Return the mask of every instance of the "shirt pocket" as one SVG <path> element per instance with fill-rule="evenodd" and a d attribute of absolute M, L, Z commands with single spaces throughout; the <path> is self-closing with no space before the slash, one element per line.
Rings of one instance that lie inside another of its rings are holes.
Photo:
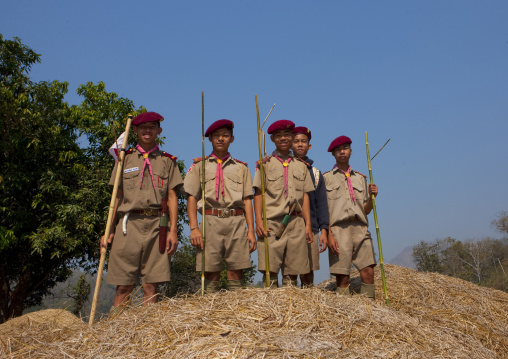
<path fill-rule="evenodd" d="M 215 188 L 216 184 L 216 171 L 214 170 L 206 170 L 205 173 L 205 195 L 208 199 L 213 197 L 214 201 L 216 198 Z M 202 181 L 202 179 L 200 176 L 200 181 Z"/>
<path fill-rule="evenodd" d="M 342 188 L 340 183 L 334 183 L 334 184 L 327 186 L 326 185 L 327 197 L 330 200 L 334 200 L 339 198 L 342 196 L 343 192 Z"/>
<path fill-rule="evenodd" d="M 366 194 L 364 189 L 363 186 L 353 185 L 353 187 L 355 195 L 355 199 L 360 202 L 361 202 L 365 201 L 366 197 Z"/>
<path fill-rule="evenodd" d="M 295 190 L 299 191 L 303 191 L 304 189 L 305 178 L 303 174 L 301 173 L 293 173 L 293 182 Z"/>
<path fill-rule="evenodd" d="M 269 172 L 266 175 L 267 181 L 266 186 L 267 190 L 271 192 L 275 192 L 283 189 L 284 187 L 284 175 L 283 171 L 277 170 Z"/>
<path fill-rule="evenodd" d="M 153 180 L 157 190 L 158 190 L 160 195 L 161 195 L 161 198 L 167 198 L 168 194 L 169 176 L 169 174 L 167 170 L 155 169 L 153 171 Z"/>
<path fill-rule="evenodd" d="M 138 169 L 136 170 L 127 172 L 126 174 L 125 169 L 122 177 L 123 183 L 123 188 L 124 190 L 128 190 L 140 187 L 140 183 L 141 179 L 140 175 L 141 171 Z"/>
<path fill-rule="evenodd" d="M 223 176 L 226 183 L 225 182 L 225 187 L 226 187 L 231 190 L 237 192 L 242 192 L 242 181 L 241 177 L 231 173 L 225 173 Z"/>

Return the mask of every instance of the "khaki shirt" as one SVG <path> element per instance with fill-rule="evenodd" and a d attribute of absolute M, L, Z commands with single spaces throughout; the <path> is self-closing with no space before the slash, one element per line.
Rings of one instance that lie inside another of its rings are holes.
<path fill-rule="evenodd" d="M 337 168 L 323 174 L 327 195 L 329 214 L 329 222 L 330 226 L 337 225 L 343 221 L 347 221 L 357 219 L 368 226 L 368 221 L 364 206 L 368 200 L 368 190 L 366 177 L 358 172 L 351 170 L 350 174 L 356 200 L 355 204 L 351 199 L 345 174 L 341 172 L 338 168 Z"/>
<path fill-rule="evenodd" d="M 217 158 L 209 156 L 205 160 L 205 194 L 206 208 L 245 208 L 243 199 L 253 197 L 252 186 L 252 179 L 250 171 L 246 164 L 230 157 L 222 163 L 224 186 L 224 197 L 221 188 L 219 184 L 219 200 L 216 199 L 216 182 Z M 195 197 L 198 203 L 198 211 L 202 214 L 202 191 L 201 187 L 202 175 L 202 160 L 200 159 L 195 161 L 189 170 L 185 178 L 182 192 Z"/>
<path fill-rule="evenodd" d="M 163 152 L 158 150 L 149 154 L 149 159 L 151 164 L 155 186 L 153 186 L 148 164 L 145 167 L 143 175 L 142 173 L 144 160 L 143 156 L 136 148 L 127 152 L 124 159 L 124 164 L 119 189 L 123 189 L 123 196 L 120 201 L 118 209 L 119 212 L 128 212 L 135 209 L 161 209 L 161 198 L 167 198 L 169 189 L 177 190 L 179 186 L 183 183 L 178 167 L 175 161 L 163 154 Z M 116 163 L 109 183 L 112 187 L 114 184 L 115 176 L 118 163 Z M 142 186 L 140 189 L 141 178 L 143 176 Z"/>
<path fill-rule="evenodd" d="M 288 214 L 293 203 L 297 203 L 295 210 L 302 211 L 304 193 L 308 193 L 315 190 L 307 165 L 302 161 L 294 157 L 291 152 L 289 156 L 283 157 L 277 150 L 273 153 L 285 160 L 289 157 L 293 157 L 289 163 L 288 168 L 288 198 L 284 197 L 284 167 L 281 161 L 273 156 L 268 156 L 263 160 L 264 164 L 265 188 L 265 197 L 266 213 L 267 219 L 273 219 Z M 259 164 L 254 175 L 253 188 L 261 190 L 261 181 Z"/>

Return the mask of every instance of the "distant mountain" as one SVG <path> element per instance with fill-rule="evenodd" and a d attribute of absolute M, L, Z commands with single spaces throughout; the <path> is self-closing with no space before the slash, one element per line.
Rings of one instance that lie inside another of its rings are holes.
<path fill-rule="evenodd" d="M 413 260 L 412 255 L 413 246 L 412 246 L 404 248 L 399 254 L 398 254 L 390 260 L 387 263 L 396 265 L 409 268 L 416 269 L 416 266 Z"/>

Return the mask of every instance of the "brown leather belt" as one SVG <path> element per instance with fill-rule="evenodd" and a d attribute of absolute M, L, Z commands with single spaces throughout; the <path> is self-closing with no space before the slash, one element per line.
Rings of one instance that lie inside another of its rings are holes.
<path fill-rule="evenodd" d="M 303 215 L 301 211 L 294 211 L 290 213 L 290 216 L 301 216 Z"/>
<path fill-rule="evenodd" d="M 220 218 L 227 218 L 231 216 L 236 216 L 245 214 L 243 209 L 235 209 L 223 208 L 215 209 L 217 208 L 213 208 L 211 209 L 205 209 L 205 214 L 208 215 L 218 216 Z"/>
<path fill-rule="evenodd" d="M 143 209 L 141 210 L 131 210 L 130 212 L 132 213 L 139 214 L 147 216 L 155 216 L 160 217 L 161 215 L 161 210 L 159 209 Z"/>

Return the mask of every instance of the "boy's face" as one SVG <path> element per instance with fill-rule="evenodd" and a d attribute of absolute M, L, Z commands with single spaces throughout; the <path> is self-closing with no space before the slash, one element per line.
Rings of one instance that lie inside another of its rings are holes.
<path fill-rule="evenodd" d="M 335 157 L 337 164 L 339 164 L 348 165 L 352 152 L 352 148 L 351 150 L 350 144 L 342 144 L 334 149 L 331 154 Z"/>
<path fill-rule="evenodd" d="M 292 131 L 293 130 L 286 129 L 274 132 L 270 137 L 272 141 L 280 152 L 287 152 L 291 150 L 293 143 L 294 135 Z"/>
<path fill-rule="evenodd" d="M 153 144 L 154 146 L 158 135 L 162 132 L 162 128 L 160 128 L 160 124 L 157 122 L 145 122 L 133 127 L 134 131 L 138 137 L 139 143 L 143 145 L 149 145 Z"/>
<path fill-rule="evenodd" d="M 300 158 L 304 158 L 305 157 L 312 146 L 309 142 L 308 137 L 304 134 L 296 134 L 294 137 L 292 148 L 293 152 L 296 156 Z"/>
<path fill-rule="evenodd" d="M 227 153 L 229 148 L 230 144 L 234 142 L 234 137 L 229 129 L 225 128 L 220 128 L 209 135 L 209 140 L 212 144 L 213 150 L 216 153 Z"/>

